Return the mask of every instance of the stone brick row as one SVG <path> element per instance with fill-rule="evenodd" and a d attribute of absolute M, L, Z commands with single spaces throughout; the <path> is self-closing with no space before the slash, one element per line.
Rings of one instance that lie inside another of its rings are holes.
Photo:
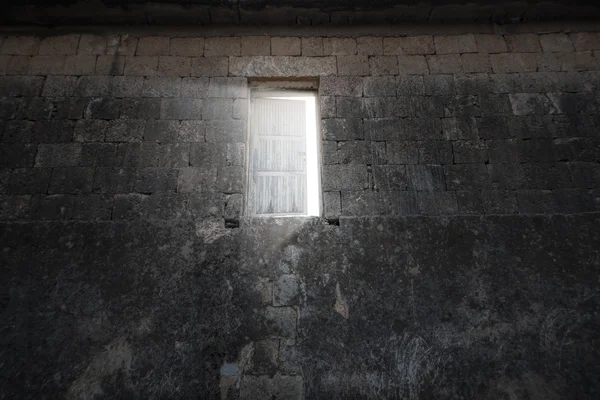
<path fill-rule="evenodd" d="M 480 190 L 474 189 L 442 192 L 425 192 L 403 191 L 382 192 L 374 191 L 354 191 L 326 192 L 324 198 L 325 218 L 334 219 L 345 216 L 395 215 L 399 216 L 418 215 L 521 214 L 573 213 L 594 212 L 599 210 L 597 200 L 600 193 L 596 190 L 574 189 L 543 190 L 529 189 L 518 190 L 490 189 Z"/>
<path fill-rule="evenodd" d="M 112 35 L 76 34 L 51 36 L 43 38 L 28 36 L 8 36 L 0 49 L 0 54 L 17 55 L 104 55 L 120 54 L 146 56 L 238 56 L 299 55 L 312 56 L 343 55 L 454 54 L 468 53 L 535 52 L 565 52 L 600 49 L 598 34 L 594 32 L 577 32 L 579 33 L 519 34 L 491 34 L 429 35 L 398 37 L 279 37 L 257 36 L 229 37 L 167 37 L 163 36 L 137 37 Z"/>

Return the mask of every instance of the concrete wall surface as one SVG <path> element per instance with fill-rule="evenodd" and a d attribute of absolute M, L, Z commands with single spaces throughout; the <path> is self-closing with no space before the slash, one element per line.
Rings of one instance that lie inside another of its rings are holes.
<path fill-rule="evenodd" d="M 532 30 L 528 33 L 480 33 L 371 36 L 255 36 L 143 35 L 130 33 L 6 34 L 0 39 L 0 358 L 0 398 L 329 399 L 597 399 L 600 395 L 600 276 L 600 34 L 593 30 Z M 249 81 L 262 78 L 319 79 L 323 216 L 318 218 L 252 219 L 244 216 Z"/>

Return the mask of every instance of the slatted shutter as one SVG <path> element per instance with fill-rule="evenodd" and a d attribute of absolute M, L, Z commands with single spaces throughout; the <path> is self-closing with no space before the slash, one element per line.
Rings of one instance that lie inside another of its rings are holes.
<path fill-rule="evenodd" d="M 250 188 L 249 197 L 250 212 L 255 215 L 299 215 L 306 214 L 307 204 L 306 187 L 307 183 L 306 162 L 306 133 L 307 115 L 306 102 L 301 100 L 258 97 L 253 96 L 251 104 L 250 133 Z"/>

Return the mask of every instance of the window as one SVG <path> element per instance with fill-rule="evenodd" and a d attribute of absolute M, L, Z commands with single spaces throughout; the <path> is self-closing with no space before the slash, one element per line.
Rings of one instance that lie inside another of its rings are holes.
<path fill-rule="evenodd" d="M 317 99 L 315 91 L 305 90 L 270 90 L 259 87 L 251 90 L 249 122 L 249 144 L 247 198 L 247 211 L 250 216 L 320 216 L 321 203 L 317 124 Z"/>

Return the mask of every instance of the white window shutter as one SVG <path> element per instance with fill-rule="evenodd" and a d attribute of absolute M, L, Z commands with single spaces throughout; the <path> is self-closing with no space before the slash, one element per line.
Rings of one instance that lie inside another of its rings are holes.
<path fill-rule="evenodd" d="M 306 198 L 306 101 L 296 100 L 254 97 L 252 102 L 251 113 L 251 160 L 250 181 L 251 188 L 250 199 L 251 213 L 258 215 L 266 215 L 273 214 L 282 215 L 305 214 L 307 209 Z"/>

